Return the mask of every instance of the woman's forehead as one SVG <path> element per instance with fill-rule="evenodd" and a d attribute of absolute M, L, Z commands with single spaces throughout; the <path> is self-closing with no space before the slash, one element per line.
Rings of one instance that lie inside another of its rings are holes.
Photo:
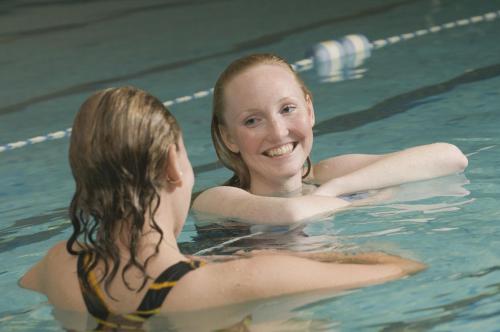
<path fill-rule="evenodd" d="M 261 64 L 256 64 L 250 67 L 235 75 L 232 80 L 229 81 L 229 85 L 230 84 L 236 81 L 242 81 L 250 83 L 260 78 L 263 79 L 276 76 L 279 78 L 287 79 L 296 83 L 295 74 L 291 71 L 289 67 L 283 64 L 277 63 L 259 63 Z"/>
<path fill-rule="evenodd" d="M 280 99 L 289 95 L 292 97 L 303 95 L 302 90 L 293 72 L 286 66 L 279 64 L 260 64 L 254 66 L 235 76 L 227 85 L 225 91 L 225 99 L 228 104 L 235 102 L 238 103 L 247 102 L 249 103 L 276 99 Z"/>

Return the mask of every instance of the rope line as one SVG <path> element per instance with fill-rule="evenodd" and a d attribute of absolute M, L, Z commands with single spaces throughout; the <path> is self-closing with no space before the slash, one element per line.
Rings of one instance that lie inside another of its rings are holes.
<path fill-rule="evenodd" d="M 421 29 L 414 32 L 400 34 L 383 39 L 376 40 L 372 42 L 373 48 L 377 49 L 411 39 L 429 34 L 436 33 L 442 31 L 451 29 L 457 27 L 461 27 L 473 24 L 492 21 L 500 17 L 500 10 L 496 12 L 489 12 L 482 15 L 474 16 L 469 18 L 461 19 L 454 21 L 431 27 L 427 29 Z"/>
<path fill-rule="evenodd" d="M 489 12 L 482 15 L 473 16 L 469 18 L 465 18 L 424 29 L 392 36 L 384 39 L 379 39 L 370 43 L 370 48 L 375 49 L 379 49 L 387 46 L 392 45 L 419 37 L 455 28 L 483 22 L 490 22 L 496 19 L 500 18 L 500 10 L 493 12 Z M 2 145 L 0 145 L 0 153 L 25 147 L 31 145 L 68 137 L 71 135 L 71 127 L 67 129 L 49 133 L 44 135 Z M 189 95 L 181 96 L 162 103 L 167 107 L 205 98 L 213 94 L 213 88 L 202 90 Z M 294 70 L 298 72 L 303 72 L 312 69 L 314 65 L 313 57 L 309 57 L 297 61 L 291 65 Z"/>

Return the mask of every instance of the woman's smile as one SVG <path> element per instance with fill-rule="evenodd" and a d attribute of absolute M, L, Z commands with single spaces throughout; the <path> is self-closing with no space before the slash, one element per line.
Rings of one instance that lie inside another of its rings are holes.
<path fill-rule="evenodd" d="M 276 147 L 266 150 L 263 154 L 269 157 L 274 158 L 280 157 L 288 155 L 293 152 L 294 149 L 297 143 L 293 142 L 294 143 L 287 143 L 280 146 Z"/>

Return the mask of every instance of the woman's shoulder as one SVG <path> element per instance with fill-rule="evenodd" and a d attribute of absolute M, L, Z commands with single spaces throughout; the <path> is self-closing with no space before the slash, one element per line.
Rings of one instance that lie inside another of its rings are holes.
<path fill-rule="evenodd" d="M 67 250 L 67 241 L 62 241 L 57 243 L 49 249 L 42 260 L 44 267 L 47 271 L 56 271 L 60 272 L 66 266 L 61 266 L 68 263 L 68 261 L 72 261 L 76 262 L 77 257 L 75 255 L 71 255 Z"/>
<path fill-rule="evenodd" d="M 241 188 L 233 186 L 225 185 L 218 185 L 220 186 L 216 186 L 208 188 L 199 192 L 199 196 L 204 195 L 216 193 L 227 193 L 225 192 L 233 193 L 237 192 L 250 194 L 249 193 L 249 192 Z"/>
<path fill-rule="evenodd" d="M 192 207 L 196 210 L 207 210 L 208 207 L 211 207 L 215 204 L 220 204 L 224 199 L 225 203 L 228 199 L 236 199 L 250 196 L 251 194 L 245 190 L 237 187 L 222 185 L 224 186 L 218 186 L 212 187 L 197 193 L 193 195 L 193 202 Z"/>
<path fill-rule="evenodd" d="M 75 273 L 76 269 L 76 257 L 69 254 L 66 249 L 66 241 L 61 241 L 50 248 L 47 252 L 35 265 L 31 267 L 19 281 L 19 286 L 47 294 L 53 288 L 51 284 L 57 284 L 62 285 L 66 283 L 62 282 Z"/>
<path fill-rule="evenodd" d="M 245 284 L 245 275 L 247 279 L 256 266 L 254 259 L 245 259 L 238 258 L 226 260 L 221 262 L 207 262 L 197 269 L 190 272 L 178 282 L 169 295 L 162 308 L 163 312 L 195 310 L 221 306 L 236 302 L 241 302 L 242 292 L 245 293 L 252 289 Z"/>
<path fill-rule="evenodd" d="M 57 243 L 49 249 L 46 255 L 47 256 L 54 256 L 69 255 L 68 251 L 67 250 L 67 241 L 65 240 Z"/>
<path fill-rule="evenodd" d="M 42 259 L 29 270 L 19 281 L 20 286 L 29 289 L 39 292 L 47 296 L 49 302 L 58 308 L 64 308 L 68 310 L 80 311 L 85 310 L 85 307 L 81 293 L 77 273 L 77 256 L 70 254 L 67 250 L 67 241 L 61 241 L 50 248 Z"/>

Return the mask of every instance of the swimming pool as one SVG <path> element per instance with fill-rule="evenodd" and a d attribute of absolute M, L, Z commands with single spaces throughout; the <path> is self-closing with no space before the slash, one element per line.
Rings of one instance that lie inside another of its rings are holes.
<path fill-rule="evenodd" d="M 270 330 L 413 331 L 500 331 L 500 210 L 496 207 L 500 197 L 499 165 L 500 85 L 500 18 L 472 21 L 398 42 L 391 37 L 500 11 L 500 1 L 363 1 L 333 5 L 331 1 L 318 1 L 314 7 L 299 1 L 110 1 L 27 2 L 5 1 L 0 4 L 0 147 L 69 128 L 77 108 L 90 92 L 102 87 L 130 84 L 146 89 L 166 101 L 173 101 L 170 107 L 184 129 L 185 140 L 197 177 L 196 190 L 222 182 L 230 174 L 217 166 L 209 137 L 210 97 L 200 93 L 197 98 L 178 98 L 210 90 L 219 72 L 233 59 L 247 53 L 267 51 L 278 53 L 293 62 L 301 60 L 315 43 L 359 32 L 371 41 L 392 40 L 396 42 L 374 50 L 359 68 L 360 77 L 333 83 L 318 76 L 314 68 L 301 73 L 314 95 L 316 120 L 313 160 L 339 153 L 358 152 L 380 153 L 441 140 L 456 144 L 470 157 L 466 174 L 395 188 L 393 200 L 374 207 L 344 212 L 329 219 L 312 223 L 304 229 L 310 239 L 302 249 L 333 247 L 338 249 L 382 250 L 423 260 L 430 268 L 416 276 L 382 285 L 365 288 L 337 296 L 322 294 L 265 301 L 252 307 L 254 325 L 267 325 Z M 67 161 L 68 140 L 55 134 L 46 141 L 0 152 L 0 267 L 1 281 L 0 322 L 2 330 L 37 331 L 62 330 L 43 296 L 17 288 L 16 281 L 52 244 L 68 237 L 69 225 L 65 210 L 74 188 Z M 188 244 L 196 234 L 191 215 L 180 239 Z"/>

